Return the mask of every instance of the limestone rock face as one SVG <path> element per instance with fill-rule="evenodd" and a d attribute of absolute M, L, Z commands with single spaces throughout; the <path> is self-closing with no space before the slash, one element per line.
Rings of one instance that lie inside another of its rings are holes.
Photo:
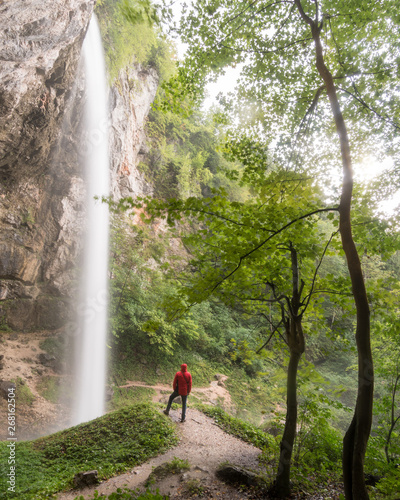
<path fill-rule="evenodd" d="M 56 262 L 70 252 L 62 266 L 71 266 L 71 259 L 77 254 L 69 250 L 75 246 L 68 234 L 72 229 L 65 230 L 67 215 L 72 209 L 68 205 L 76 206 L 78 196 L 71 202 L 71 192 L 77 191 L 75 177 L 80 173 L 73 131 L 79 127 L 81 113 L 82 87 L 79 83 L 79 66 L 81 47 L 94 6 L 94 0 L 6 0 L 0 4 L 0 263 L 0 322 L 15 329 L 58 328 L 65 319 L 66 286 L 62 292 L 55 272 Z M 68 132 L 69 139 L 62 132 L 63 128 Z"/>
<path fill-rule="evenodd" d="M 81 135 L 85 97 L 85 83 L 80 57 L 82 44 L 93 10 L 95 0 L 6 0 L 0 3 L 0 284 L 0 322 L 16 330 L 55 329 L 62 327 L 70 317 L 70 298 L 76 294 L 75 285 L 76 270 L 82 247 L 82 232 L 85 220 L 84 203 L 86 191 L 82 166 L 85 153 Z M 157 89 L 158 77 L 155 70 L 143 68 L 133 65 L 121 71 L 109 94 L 110 110 L 111 193 L 114 199 L 151 193 L 151 189 L 137 167 L 145 150 L 145 121 Z"/>
<path fill-rule="evenodd" d="M 158 75 L 154 69 L 145 69 L 138 66 L 132 66 L 121 71 L 116 82 L 111 90 L 110 96 L 111 130 L 110 138 L 111 144 L 111 177 L 112 195 L 115 200 L 129 196 L 136 196 L 142 194 L 151 194 L 152 188 L 145 180 L 143 175 L 138 171 L 137 167 L 142 157 L 146 153 L 144 128 L 151 104 L 155 97 L 158 85 Z"/>
<path fill-rule="evenodd" d="M 0 5 L 0 79 L 1 83 L 0 96 L 0 116 L 3 125 L 0 131 L 1 154 L 0 161 L 1 179 L 6 183 L 39 174 L 46 172 L 46 161 L 55 136 L 58 132 L 63 118 L 65 103 L 68 98 L 76 76 L 76 71 L 81 46 L 94 5 L 94 0 L 7 0 Z"/>

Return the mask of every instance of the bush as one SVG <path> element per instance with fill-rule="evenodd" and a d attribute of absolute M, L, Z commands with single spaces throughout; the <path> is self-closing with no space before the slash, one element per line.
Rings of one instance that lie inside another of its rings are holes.
<path fill-rule="evenodd" d="M 57 403 L 59 401 L 61 393 L 60 384 L 60 378 L 53 376 L 43 376 L 37 384 L 36 388 L 40 395 L 49 401 L 53 403 Z"/>
<path fill-rule="evenodd" d="M 118 76 L 119 70 L 134 62 L 146 66 L 154 67 L 162 79 L 166 78 L 173 72 L 174 64 L 172 58 L 172 48 L 161 34 L 155 24 L 155 18 L 150 11 L 146 12 L 140 8 L 140 2 L 135 2 L 131 0 L 98 0 L 96 8 L 105 49 L 106 59 L 111 82 Z M 143 5 L 147 2 L 143 1 Z"/>
<path fill-rule="evenodd" d="M 265 433 L 260 429 L 250 424 L 232 416 L 228 415 L 225 411 L 220 408 L 207 406 L 208 405 L 196 405 L 200 410 L 207 415 L 213 418 L 216 423 L 225 431 L 261 449 L 271 449 L 271 447 L 275 447 L 275 440 L 269 435 Z"/>
<path fill-rule="evenodd" d="M 26 405 L 31 406 L 35 400 L 36 399 L 27 385 L 23 379 L 19 377 L 15 380 L 16 388 L 16 404 L 19 405 Z"/>

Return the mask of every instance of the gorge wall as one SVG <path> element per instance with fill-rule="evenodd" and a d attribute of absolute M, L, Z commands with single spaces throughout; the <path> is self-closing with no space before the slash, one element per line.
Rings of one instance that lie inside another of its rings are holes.
<path fill-rule="evenodd" d="M 95 0 L 7 0 L 0 5 L 0 219 L 0 326 L 22 331 L 62 328 L 71 316 L 70 298 L 74 295 L 75 277 L 81 249 L 81 238 L 85 217 L 84 210 L 85 184 L 82 166 L 87 148 L 96 147 L 97 136 L 82 138 L 80 132 L 83 115 L 84 93 L 84 78 L 80 62 L 81 47 L 94 7 Z M 155 70 L 133 65 L 122 70 L 110 90 L 110 121 L 111 181 L 113 198 L 151 192 L 150 188 L 136 168 L 144 153 L 144 129 L 145 121 L 157 89 L 158 77 Z M 102 124 L 98 124 L 100 137 Z"/>

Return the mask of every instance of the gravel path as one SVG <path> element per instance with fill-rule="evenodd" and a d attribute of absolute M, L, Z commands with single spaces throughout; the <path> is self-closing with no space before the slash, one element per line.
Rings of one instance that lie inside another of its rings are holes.
<path fill-rule="evenodd" d="M 208 417 L 199 411 L 188 408 L 186 423 L 179 423 L 180 410 L 172 410 L 169 417 L 178 424 L 181 437 L 180 442 L 177 446 L 164 454 L 156 457 L 124 474 L 112 478 L 95 487 L 59 494 L 57 500 L 73 500 L 76 496 L 83 495 L 85 499 L 93 498 L 94 491 L 105 494 L 110 494 L 118 488 L 127 488 L 134 489 L 140 487 L 155 467 L 170 461 L 175 457 L 189 460 L 191 469 L 183 475 L 179 474 L 170 476 L 156 483 L 153 488 L 158 488 L 161 494 L 167 494 L 173 499 L 189 498 L 190 494 L 184 491 L 189 480 L 196 480 L 205 491 L 205 498 L 233 499 L 232 500 L 247 498 L 246 494 L 239 492 L 235 489 L 221 483 L 215 476 L 215 471 L 220 464 L 227 461 L 251 469 L 258 469 L 258 457 L 260 450 L 224 432 Z"/>

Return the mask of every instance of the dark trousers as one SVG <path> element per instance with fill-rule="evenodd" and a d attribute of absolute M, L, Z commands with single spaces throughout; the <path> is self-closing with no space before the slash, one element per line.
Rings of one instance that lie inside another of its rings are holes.
<path fill-rule="evenodd" d="M 181 419 L 184 420 L 186 416 L 187 400 L 187 395 L 181 395 L 182 403 L 182 414 Z M 170 395 L 169 399 L 166 410 L 169 413 L 173 400 L 179 396 L 179 393 L 177 389 Z"/>

